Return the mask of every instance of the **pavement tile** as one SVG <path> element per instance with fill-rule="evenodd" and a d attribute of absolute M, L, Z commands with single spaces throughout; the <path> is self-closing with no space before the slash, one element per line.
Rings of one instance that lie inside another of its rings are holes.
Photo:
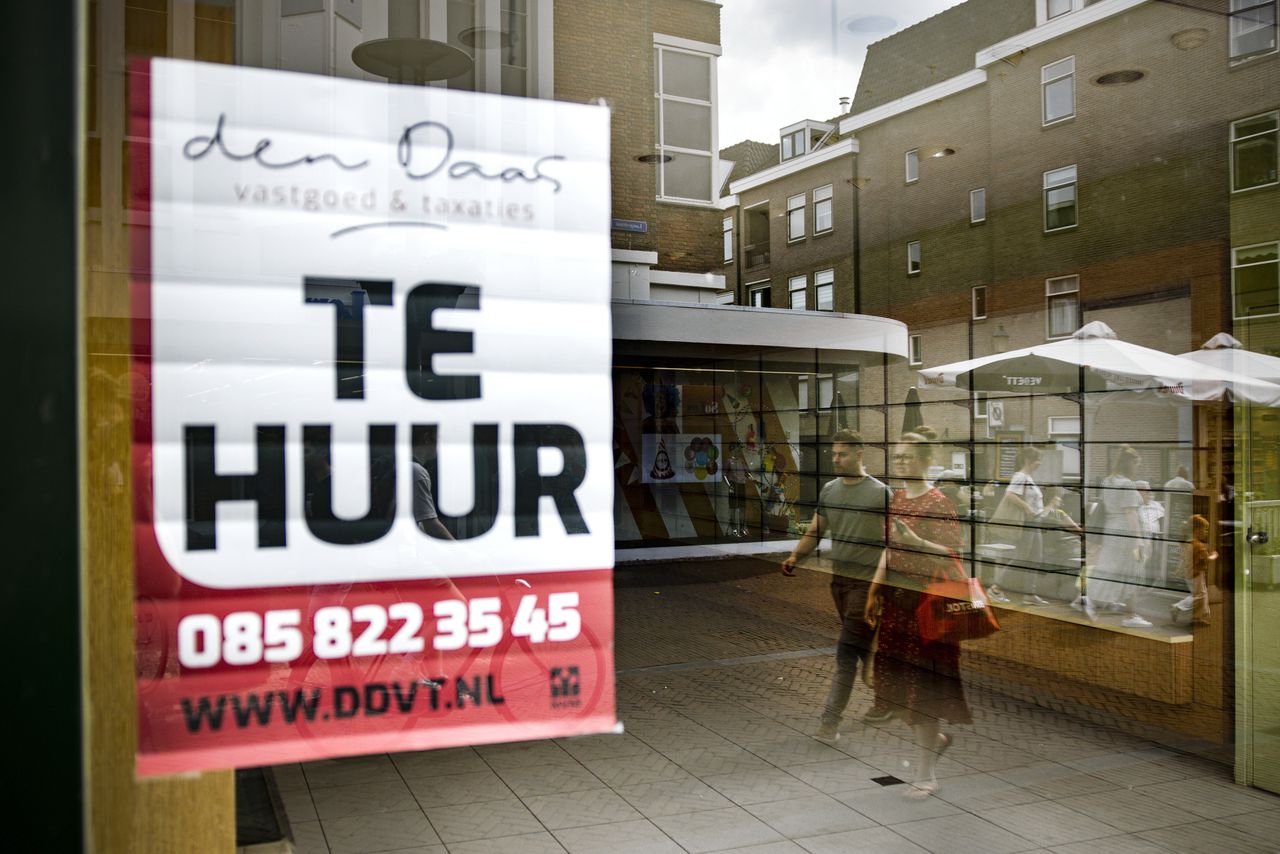
<path fill-rule="evenodd" d="M 1267 850 L 1266 843 L 1260 846 L 1258 838 L 1235 830 L 1219 822 L 1206 820 L 1198 822 L 1141 832 L 1137 836 L 1162 847 L 1164 851 L 1176 854 L 1223 854 L 1227 852 L 1251 852 Z M 1270 850 L 1276 850 L 1273 844 Z"/>
<path fill-rule="evenodd" d="M 1235 830 L 1274 844 L 1280 841 L 1280 808 L 1217 818 L 1218 822 Z"/>
<path fill-rule="evenodd" d="M 834 796 L 839 801 L 880 824 L 887 825 L 960 813 L 959 808 L 937 797 L 918 799 L 906 797 L 905 793 L 909 789 L 905 784 L 863 789 Z"/>
<path fill-rule="evenodd" d="M 653 823 L 691 854 L 699 854 L 731 848 L 782 840 L 781 835 L 740 807 L 729 808 L 655 818 Z"/>
<path fill-rule="evenodd" d="M 879 786 L 872 779 L 882 775 L 881 771 L 857 760 L 845 758 L 833 761 L 827 761 L 808 764 L 784 766 L 785 771 L 803 782 L 827 794 L 835 794 Z"/>
<path fill-rule="evenodd" d="M 795 840 L 808 854 L 926 854 L 926 850 L 886 827 L 873 828 L 800 838 Z"/>
<path fill-rule="evenodd" d="M 355 816 L 320 821 L 332 854 L 366 854 L 370 852 L 382 852 L 435 844 L 441 841 L 421 810 L 407 811 Z"/>
<path fill-rule="evenodd" d="M 545 827 L 552 830 L 597 824 L 604 824 L 642 818 L 641 814 L 616 793 L 607 789 L 594 790 L 523 798 L 523 802 Z"/>
<path fill-rule="evenodd" d="M 1044 799 L 1039 795 L 1001 779 L 991 774 L 982 773 L 946 778 L 946 784 L 940 788 L 937 797 L 962 809 L 972 812 L 1035 802 Z"/>
<path fill-rule="evenodd" d="M 1155 843 L 1134 835 L 1124 835 L 1099 839 L 1053 847 L 1051 851 L 1055 854 L 1166 854 L 1167 849 Z"/>
<path fill-rule="evenodd" d="M 405 779 L 456 774 L 490 770 L 488 766 L 474 749 L 466 747 L 390 754 L 390 758 Z"/>
<path fill-rule="evenodd" d="M 293 837 L 293 841 L 297 854 L 331 854 L 319 820 L 316 821 L 290 822 L 290 828 Z"/>
<path fill-rule="evenodd" d="M 585 768 L 611 788 L 618 788 L 656 781 L 688 779 L 692 776 L 673 762 L 663 756 L 646 754 L 641 756 L 594 760 L 584 761 Z"/>
<path fill-rule="evenodd" d="M 1274 808 L 1280 801 L 1280 797 L 1237 785 L 1228 785 L 1205 779 L 1187 779 L 1179 781 L 1138 787 L 1137 791 L 1144 793 L 1193 815 L 1208 818 L 1216 818 Z"/>
<path fill-rule="evenodd" d="M 684 850 L 660 829 L 647 820 L 631 821 L 554 831 L 554 835 L 570 854 L 684 854 Z"/>
<path fill-rule="evenodd" d="M 310 790 L 305 787 L 301 789 L 279 790 L 279 795 L 289 821 L 292 823 L 318 821 L 319 817 L 316 811 Z"/>
<path fill-rule="evenodd" d="M 895 825 L 893 830 L 925 849 L 936 854 L 1010 854 L 1029 851 L 1037 846 L 1030 841 L 971 814 L 965 813 Z"/>
<path fill-rule="evenodd" d="M 806 854 L 805 850 L 796 843 L 788 840 L 774 842 L 729 849 L 723 849 L 715 854 Z"/>
<path fill-rule="evenodd" d="M 419 809 L 418 804 L 403 781 L 397 780 L 388 782 L 368 783 L 358 785 L 329 787 L 314 790 L 312 794 L 316 813 L 322 821 L 357 815 L 366 815 Z"/>
<path fill-rule="evenodd" d="M 754 754 L 777 766 L 783 767 L 795 764 L 805 764 L 822 761 L 833 761 L 843 759 L 846 755 L 832 747 L 805 735 L 793 735 L 785 738 L 767 742 L 749 742 L 742 745 Z"/>
<path fill-rule="evenodd" d="M 760 770 L 768 770 L 774 767 L 770 762 L 739 746 L 729 744 L 720 746 L 673 750 L 669 749 L 663 751 L 664 756 L 690 773 L 700 777 Z"/>
<path fill-rule="evenodd" d="M 496 838 L 542 831 L 543 827 L 528 809 L 518 800 L 510 800 L 431 807 L 426 809 L 426 814 L 443 842 L 447 845 L 458 842 Z"/>
<path fill-rule="evenodd" d="M 307 780 L 300 764 L 293 763 L 283 765 L 273 766 L 269 769 L 279 791 L 307 789 Z"/>
<path fill-rule="evenodd" d="M 1127 833 L 1131 833 L 1186 823 L 1188 817 L 1185 812 L 1138 790 L 1121 789 L 1092 794 L 1062 798 L 1058 802 L 1076 811 L 1105 823 Z"/>
<path fill-rule="evenodd" d="M 861 813 L 825 795 L 819 795 L 757 804 L 746 807 L 749 812 L 786 837 L 794 838 L 799 836 L 838 832 L 876 826 L 875 822 Z"/>
<path fill-rule="evenodd" d="M 619 733 L 558 739 L 556 743 L 566 752 L 578 760 L 607 759 L 650 754 L 655 751 L 634 735 Z"/>
<path fill-rule="evenodd" d="M 448 854 L 564 854 L 565 849 L 549 832 L 532 833 L 498 838 L 453 843 L 448 846 Z"/>
<path fill-rule="evenodd" d="M 703 781 L 737 804 L 744 805 L 769 802 L 798 797 L 818 797 L 822 793 L 782 770 L 773 768 L 766 770 L 704 777 Z"/>
<path fill-rule="evenodd" d="M 554 764 L 569 765 L 576 764 L 576 760 L 553 741 L 540 741 L 478 746 L 475 751 L 490 766 L 496 770 L 526 767 L 546 767 Z"/>
<path fill-rule="evenodd" d="M 397 781 L 401 779 L 399 772 L 386 754 L 375 754 L 361 757 L 323 760 L 303 764 L 302 768 L 309 787 L 313 790 L 326 787 Z"/>
<path fill-rule="evenodd" d="M 407 780 L 408 788 L 421 806 L 425 807 L 508 799 L 515 796 L 511 790 L 498 775 L 486 768 L 480 771 Z"/>
<path fill-rule="evenodd" d="M 685 779 L 662 781 L 615 788 L 614 790 L 645 816 L 651 818 L 659 816 L 673 815 L 732 806 L 732 802 L 703 782 L 692 777 Z"/>
<path fill-rule="evenodd" d="M 602 781 L 584 767 L 575 763 L 571 765 L 524 766 L 520 767 L 499 769 L 498 774 L 506 785 L 519 797 L 523 798 L 533 796 L 565 793 L 604 787 Z"/>
<path fill-rule="evenodd" d="M 1048 800 L 1034 803 L 978 812 L 978 816 L 1040 845 L 1047 846 L 1081 841 L 1115 835 L 1116 828 L 1057 803 Z"/>
<path fill-rule="evenodd" d="M 1030 791 L 1045 798 L 1059 798 L 1113 790 L 1120 788 L 1114 783 L 1058 763 L 1044 763 L 1024 767 L 990 772 L 994 776 Z"/>

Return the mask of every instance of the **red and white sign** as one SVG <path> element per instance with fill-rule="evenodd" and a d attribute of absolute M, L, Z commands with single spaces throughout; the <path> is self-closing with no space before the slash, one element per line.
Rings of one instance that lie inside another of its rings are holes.
<path fill-rule="evenodd" d="M 616 724 L 612 656 L 613 512 L 608 115 L 604 108 L 168 60 L 149 60 L 132 67 L 133 274 L 139 771 L 143 775 L 606 731 Z"/>

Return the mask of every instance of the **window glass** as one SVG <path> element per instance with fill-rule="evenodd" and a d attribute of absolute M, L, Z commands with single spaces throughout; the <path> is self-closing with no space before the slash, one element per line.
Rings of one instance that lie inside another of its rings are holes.
<path fill-rule="evenodd" d="M 813 191 L 814 207 L 814 233 L 819 233 L 831 230 L 833 226 L 832 209 L 832 185 L 817 188 Z"/>
<path fill-rule="evenodd" d="M 802 310 L 806 308 L 806 294 L 807 280 L 805 276 L 791 277 L 788 282 L 790 305 L 791 309 L 798 309 Z"/>
<path fill-rule="evenodd" d="M 978 188 L 970 192 L 970 223 L 976 223 L 985 221 L 986 217 L 986 193 L 985 188 Z"/>
<path fill-rule="evenodd" d="M 815 295 L 816 309 L 822 311 L 830 311 L 834 309 L 834 270 L 824 270 L 815 273 Z"/>
<path fill-rule="evenodd" d="M 919 154 L 918 150 L 910 150 L 905 155 L 905 180 L 912 183 L 918 179 L 919 159 Z"/>
<path fill-rule="evenodd" d="M 1235 316 L 1239 318 L 1273 315 L 1280 311 L 1280 243 L 1272 243 L 1233 250 L 1232 278 L 1235 304 Z"/>
<path fill-rule="evenodd" d="M 1277 0 L 1230 0 L 1230 51 L 1232 59 L 1242 59 L 1275 52 L 1277 48 Z"/>
<path fill-rule="evenodd" d="M 728 262 L 734 258 L 733 239 L 733 219 L 729 217 L 724 219 L 722 224 L 723 236 L 723 261 Z"/>
<path fill-rule="evenodd" d="M 787 198 L 787 207 L 788 240 L 799 240 L 805 236 L 805 196 L 801 194 Z"/>
<path fill-rule="evenodd" d="M 985 286 L 977 286 L 972 289 L 972 313 L 973 319 L 984 319 L 987 315 L 987 308 L 986 304 L 987 294 L 987 290 Z"/>
<path fill-rule="evenodd" d="M 1077 222 L 1076 188 L 1077 172 L 1075 165 L 1047 172 L 1044 177 L 1045 219 L 1045 231 L 1051 231 L 1075 226 Z"/>
<path fill-rule="evenodd" d="M 907 271 L 910 275 L 921 271 L 921 249 L 919 241 L 914 241 L 907 244 Z"/>
<path fill-rule="evenodd" d="M 1070 57 L 1045 66 L 1042 70 L 1043 96 L 1043 120 L 1046 124 L 1072 116 L 1075 112 L 1074 57 Z"/>
<path fill-rule="evenodd" d="M 1233 190 L 1243 190 L 1277 183 L 1278 148 L 1280 143 L 1280 113 L 1274 112 L 1235 122 L 1232 127 Z"/>
<path fill-rule="evenodd" d="M 710 76 L 710 61 L 708 57 L 700 56 L 676 50 L 663 50 L 662 55 L 662 77 L 664 94 L 704 101 L 711 101 Z"/>

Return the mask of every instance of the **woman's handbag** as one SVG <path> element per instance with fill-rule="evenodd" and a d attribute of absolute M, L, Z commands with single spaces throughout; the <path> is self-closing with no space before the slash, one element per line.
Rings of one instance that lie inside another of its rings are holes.
<path fill-rule="evenodd" d="M 951 577 L 932 582 L 926 586 L 917 608 L 917 621 L 922 639 L 927 642 L 957 643 L 964 640 L 974 640 L 989 636 L 1001 628 L 979 580 L 968 576 L 955 558 Z"/>

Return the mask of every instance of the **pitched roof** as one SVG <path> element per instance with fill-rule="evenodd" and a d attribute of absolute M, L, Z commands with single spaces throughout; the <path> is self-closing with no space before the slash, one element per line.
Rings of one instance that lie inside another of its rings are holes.
<path fill-rule="evenodd" d="M 852 113 L 861 113 L 973 69 L 976 51 L 1036 27 L 1034 0 L 968 0 L 870 45 L 868 49 L 854 98 Z"/>
<path fill-rule="evenodd" d="M 727 189 L 729 183 L 756 173 L 779 163 L 779 145 L 746 140 L 720 150 L 720 159 L 734 162 L 733 169 L 726 178 L 723 186 Z"/>

